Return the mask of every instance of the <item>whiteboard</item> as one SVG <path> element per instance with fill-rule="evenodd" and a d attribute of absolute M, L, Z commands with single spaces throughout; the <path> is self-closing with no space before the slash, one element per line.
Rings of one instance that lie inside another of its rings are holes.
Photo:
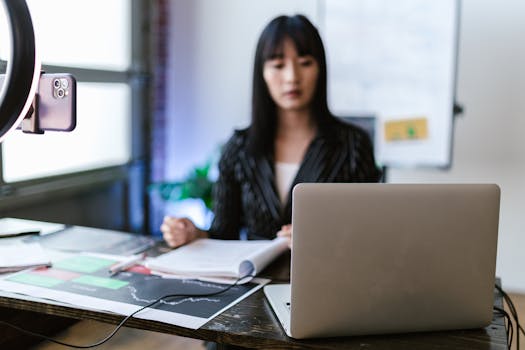
<path fill-rule="evenodd" d="M 393 167 L 415 167 L 419 166 L 446 167 L 450 165 L 451 159 L 453 128 L 453 110 L 455 94 L 459 0 L 327 0 L 322 3 L 321 30 L 327 51 L 329 105 L 337 116 L 374 115 L 376 119 L 375 151 L 378 162 L 383 165 Z"/>

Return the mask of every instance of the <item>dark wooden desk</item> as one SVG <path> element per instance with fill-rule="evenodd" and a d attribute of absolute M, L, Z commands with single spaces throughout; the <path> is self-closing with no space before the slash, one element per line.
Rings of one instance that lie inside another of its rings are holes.
<path fill-rule="evenodd" d="M 254 348 L 275 349 L 421 349 L 471 349 L 507 349 L 507 339 L 503 318 L 499 317 L 494 319 L 491 325 L 483 329 L 379 336 L 365 336 L 297 341 L 287 337 L 282 329 L 262 291 L 259 291 L 223 313 L 197 330 L 192 330 L 158 322 L 132 318 L 126 325 L 130 327 L 200 339 L 226 344 L 231 344 Z M 5 321 L 6 310 L 22 310 L 34 319 L 36 314 L 42 317 L 50 317 L 57 323 L 57 316 L 72 319 L 90 319 L 113 324 L 119 323 L 123 317 L 103 312 L 82 310 L 67 306 L 61 306 L 12 298 L 0 297 L 0 312 Z M 282 256 L 265 270 L 261 275 L 284 281 L 289 279 L 289 253 Z M 495 305 L 502 307 L 502 297 L 495 291 Z M 20 317 L 15 312 L 10 319 L 20 325 Z"/>

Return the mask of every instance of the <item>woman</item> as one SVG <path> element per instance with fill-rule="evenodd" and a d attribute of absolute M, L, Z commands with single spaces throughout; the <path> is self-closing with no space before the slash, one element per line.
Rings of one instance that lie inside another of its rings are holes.
<path fill-rule="evenodd" d="M 219 178 L 215 188 L 215 218 L 208 232 L 197 228 L 189 219 L 166 217 L 161 227 L 164 238 L 170 246 L 177 247 L 198 238 L 239 239 L 240 232 L 245 228 L 248 239 L 272 239 L 277 235 L 291 238 L 291 190 L 295 184 L 303 182 L 377 182 L 382 175 L 375 165 L 372 145 L 368 136 L 362 129 L 338 121 L 330 112 L 327 105 L 327 72 L 324 48 L 318 32 L 308 19 L 300 14 L 293 17 L 281 16 L 274 19 L 264 28 L 257 45 L 254 64 L 251 126 L 246 129 L 236 131 L 225 146 L 219 164 Z"/>

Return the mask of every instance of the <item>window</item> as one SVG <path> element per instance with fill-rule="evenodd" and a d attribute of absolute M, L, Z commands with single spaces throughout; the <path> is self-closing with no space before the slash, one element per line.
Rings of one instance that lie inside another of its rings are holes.
<path fill-rule="evenodd" d="M 131 0 L 114 0 L 110 1 L 100 0 L 79 1 L 61 0 L 27 0 L 28 6 L 31 12 L 38 48 L 43 62 L 48 64 L 123 71 L 129 68 L 131 60 Z"/>
<path fill-rule="evenodd" d="M 16 133 L 9 136 L 2 145 L 2 157 L 3 181 L 14 182 L 124 164 L 131 159 L 131 89 L 127 72 L 131 64 L 131 2 L 127 0 L 111 1 L 96 0 L 86 1 L 49 0 L 45 1 L 32 0 L 27 2 L 31 12 L 37 43 L 37 48 L 45 71 L 69 72 L 77 78 L 77 127 L 72 133 L 46 132 L 44 136 Z"/>
<path fill-rule="evenodd" d="M 140 0 L 86 0 L 80 1 L 58 0 L 27 0 L 34 27 L 37 46 L 43 69 L 46 73 L 70 73 L 77 79 L 77 127 L 72 133 L 47 132 L 43 135 L 32 135 L 14 131 L 0 146 L 0 211 L 40 213 L 38 208 L 65 198 L 77 201 L 79 208 L 92 209 L 84 201 L 86 193 L 92 194 L 92 204 L 103 198 L 124 208 L 115 211 L 123 214 L 122 220 L 91 220 L 88 224 L 139 231 L 147 220 L 146 200 L 142 194 L 148 174 L 148 146 L 145 142 L 149 130 L 150 106 L 149 88 L 152 78 L 150 69 L 152 32 L 150 24 L 160 1 Z M 6 16 L 0 0 L 0 74 L 5 72 L 10 48 Z"/>
<path fill-rule="evenodd" d="M 130 89 L 126 84 L 114 83 L 78 83 L 77 90 L 78 99 L 77 104 L 77 128 L 72 132 L 67 133 L 59 132 L 47 132 L 43 135 L 25 134 L 21 132 L 11 134 L 2 144 L 3 158 L 3 177 L 5 182 L 12 182 L 87 170 L 91 169 L 124 164 L 130 159 L 130 125 L 129 121 Z"/>

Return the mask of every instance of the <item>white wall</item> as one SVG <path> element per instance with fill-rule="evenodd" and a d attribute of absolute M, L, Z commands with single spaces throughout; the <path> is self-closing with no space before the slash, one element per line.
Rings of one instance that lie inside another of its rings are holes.
<path fill-rule="evenodd" d="M 525 0 L 462 0 L 462 10 L 457 99 L 465 106 L 466 113 L 457 120 L 454 141 L 453 164 L 451 170 L 409 170 L 389 169 L 388 182 L 496 182 L 502 187 L 502 199 L 497 274 L 502 277 L 504 287 L 509 290 L 525 292 L 525 276 L 522 269 L 525 264 L 525 187 L 522 181 L 525 177 L 525 128 L 525 71 L 522 67 L 525 63 Z M 175 179 L 185 175 L 192 166 L 204 162 L 218 145 L 226 140 L 234 128 L 248 125 L 250 114 L 251 79 L 255 42 L 265 24 L 277 14 L 302 12 L 316 22 L 320 0 L 273 0 L 269 1 L 243 0 L 179 0 L 171 2 L 172 29 L 170 46 L 171 59 L 168 110 L 171 118 L 166 130 L 168 143 L 166 153 L 167 157 L 166 178 Z"/>
<path fill-rule="evenodd" d="M 317 0 L 267 0 L 263 1 L 249 0 L 179 0 L 170 2 L 172 19 L 170 59 L 168 94 L 168 114 L 171 118 L 166 131 L 168 144 L 166 152 L 168 163 L 166 167 L 166 178 L 172 179 L 184 176 L 192 166 L 202 164 L 232 133 L 232 129 L 248 126 L 250 119 L 251 89 L 253 58 L 257 39 L 265 25 L 275 16 L 283 13 L 293 14 L 299 11 L 313 18 L 317 17 Z"/>

